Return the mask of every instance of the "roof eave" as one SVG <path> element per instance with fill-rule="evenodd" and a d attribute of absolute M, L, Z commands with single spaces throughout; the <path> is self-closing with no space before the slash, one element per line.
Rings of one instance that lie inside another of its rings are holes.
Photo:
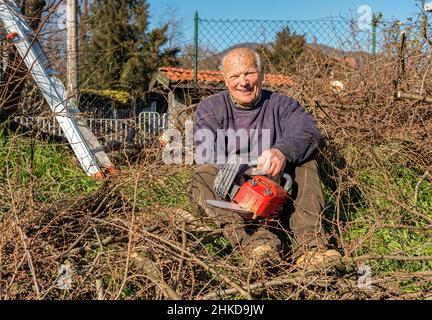
<path fill-rule="evenodd" d="M 169 90 L 172 83 L 172 82 L 170 79 L 163 71 L 159 70 L 152 78 L 149 84 L 149 91 L 153 90 L 157 83 L 160 83 L 165 89 Z"/>

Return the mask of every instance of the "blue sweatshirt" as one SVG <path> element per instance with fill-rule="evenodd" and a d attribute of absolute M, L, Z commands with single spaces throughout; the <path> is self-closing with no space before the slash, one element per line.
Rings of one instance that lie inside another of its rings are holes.
<path fill-rule="evenodd" d="M 312 115 L 306 112 L 294 98 L 279 94 L 263 89 L 260 98 L 249 108 L 242 108 L 233 102 L 228 90 L 226 90 L 209 97 L 200 102 L 195 113 L 194 132 L 195 143 L 197 148 L 197 163 L 222 163 L 231 155 L 243 155 L 249 153 L 249 161 L 257 157 L 264 151 L 271 148 L 275 148 L 281 151 L 285 156 L 288 164 L 295 165 L 311 159 L 314 155 L 322 139 L 320 132 Z"/>

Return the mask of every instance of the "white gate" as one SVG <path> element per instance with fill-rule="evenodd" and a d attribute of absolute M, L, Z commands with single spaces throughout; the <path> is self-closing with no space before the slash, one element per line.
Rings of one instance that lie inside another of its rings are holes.
<path fill-rule="evenodd" d="M 141 112 L 137 118 L 121 119 L 85 118 L 86 121 L 91 130 L 95 135 L 103 144 L 114 143 L 120 143 L 124 145 L 138 145 L 145 146 L 153 138 L 157 137 L 161 131 L 165 130 L 168 126 L 168 114 L 160 114 L 156 112 Z M 65 137 L 54 117 L 28 117 L 20 116 L 15 118 L 17 122 L 28 128 L 56 136 Z"/>

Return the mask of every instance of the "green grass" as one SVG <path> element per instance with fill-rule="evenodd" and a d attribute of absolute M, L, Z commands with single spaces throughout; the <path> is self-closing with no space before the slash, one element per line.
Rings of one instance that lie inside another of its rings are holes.
<path fill-rule="evenodd" d="M 213 240 L 212 242 L 205 244 L 205 247 L 208 252 L 211 256 L 216 256 L 223 257 L 231 253 L 232 249 L 231 245 L 228 240 L 227 240 L 222 236 Z"/>
<path fill-rule="evenodd" d="M 347 227 L 347 232 L 341 235 L 347 243 L 354 245 L 362 241 L 354 254 L 361 255 L 375 254 L 384 255 L 432 256 L 432 250 L 431 231 L 402 228 L 374 228 L 377 223 L 393 225 L 404 225 L 420 227 L 430 224 L 426 220 L 414 215 L 410 210 L 414 210 L 432 218 L 432 182 L 426 179 L 419 181 L 424 172 L 417 164 L 411 162 L 405 155 L 406 153 L 401 145 L 381 145 L 367 150 L 360 150 L 353 148 L 346 150 L 354 160 L 352 167 L 357 184 L 339 198 L 339 203 L 334 192 L 324 180 L 324 189 L 328 207 L 327 216 L 334 221 L 336 217 L 337 208 L 339 204 L 340 219 Z M 368 261 L 375 272 L 410 271 L 408 272 L 432 270 L 432 261 L 403 262 L 392 260 Z M 398 204 L 404 204 L 405 208 Z"/>
<path fill-rule="evenodd" d="M 182 171 L 177 171 L 171 174 L 161 175 L 152 179 L 150 179 L 144 183 L 140 183 L 138 189 L 137 206 L 142 207 L 153 206 L 165 208 L 189 208 L 189 188 L 191 176 L 191 172 L 187 170 Z"/>
<path fill-rule="evenodd" d="M 42 201 L 52 201 L 61 199 L 67 197 L 72 197 L 82 195 L 93 191 L 97 189 L 101 182 L 87 176 L 70 150 L 65 146 L 27 138 L 7 135 L 3 132 L 0 132 L 0 183 L 9 187 L 13 192 L 21 188 L 28 188 L 31 186 L 35 200 Z"/>

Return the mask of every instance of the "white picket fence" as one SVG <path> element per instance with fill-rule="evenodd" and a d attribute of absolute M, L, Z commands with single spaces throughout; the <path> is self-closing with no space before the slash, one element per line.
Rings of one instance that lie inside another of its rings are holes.
<path fill-rule="evenodd" d="M 86 118 L 87 123 L 93 132 L 103 144 L 118 143 L 129 145 L 135 144 L 144 146 L 148 143 L 150 138 L 156 136 L 164 130 L 168 128 L 168 114 L 160 114 L 156 112 L 141 112 L 137 118 L 122 119 Z M 19 116 L 14 118 L 17 122 L 25 127 L 55 136 L 65 137 L 54 116 L 46 117 L 31 117 Z"/>

